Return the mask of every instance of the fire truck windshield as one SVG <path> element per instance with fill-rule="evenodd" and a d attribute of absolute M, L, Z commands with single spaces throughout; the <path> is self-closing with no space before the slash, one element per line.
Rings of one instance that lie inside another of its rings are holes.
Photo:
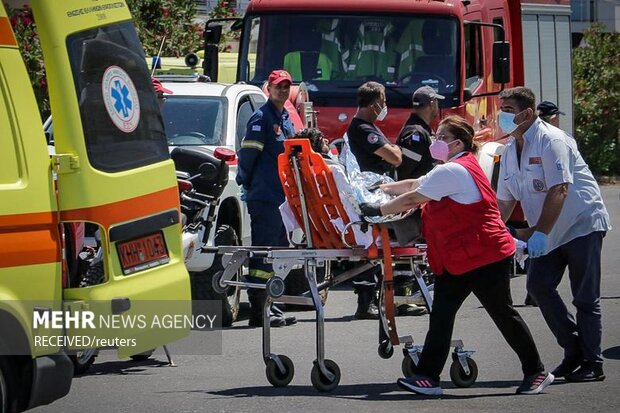
<path fill-rule="evenodd" d="M 386 85 L 389 105 L 395 107 L 409 107 L 412 91 L 423 85 L 431 86 L 448 98 L 442 103 L 451 107 L 453 99 L 458 99 L 459 81 L 457 59 L 457 19 L 443 16 L 418 15 L 414 16 L 392 15 L 366 15 L 288 14 L 266 15 L 262 14 L 246 18 L 245 36 L 240 69 L 240 79 L 258 85 L 263 83 L 272 69 L 283 68 L 291 74 L 295 83 L 303 81 L 307 84 L 313 101 L 320 105 L 324 99 L 329 99 L 329 105 L 355 106 L 356 87 L 367 81 L 374 80 Z"/>

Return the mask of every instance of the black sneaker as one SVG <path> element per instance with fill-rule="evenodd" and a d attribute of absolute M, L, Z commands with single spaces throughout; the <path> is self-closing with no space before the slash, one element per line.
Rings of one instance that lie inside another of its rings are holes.
<path fill-rule="evenodd" d="M 585 364 L 580 368 L 576 371 L 572 373 L 565 376 L 565 379 L 570 382 L 584 382 L 603 381 L 605 378 L 601 364 L 597 363 L 593 364 Z"/>
<path fill-rule="evenodd" d="M 516 393 L 521 394 L 531 395 L 540 393 L 545 388 L 551 384 L 554 380 L 554 375 L 550 373 L 541 372 L 530 376 L 525 377 L 521 385 L 517 388 Z"/>
<path fill-rule="evenodd" d="M 425 395 L 429 395 L 440 396 L 444 393 L 438 382 L 430 378 L 423 376 L 419 375 L 415 375 L 407 378 L 401 378 L 396 381 L 398 385 L 405 390 L 415 393 Z"/>
<path fill-rule="evenodd" d="M 582 360 L 581 354 L 573 356 L 565 357 L 559 365 L 551 372 L 556 378 L 568 376 L 566 375 L 573 373 L 576 369 L 580 367 Z"/>

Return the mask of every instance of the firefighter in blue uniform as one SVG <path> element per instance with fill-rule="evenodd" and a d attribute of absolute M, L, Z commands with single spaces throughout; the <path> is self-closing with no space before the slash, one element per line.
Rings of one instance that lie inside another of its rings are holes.
<path fill-rule="evenodd" d="M 278 207 L 284 202 L 285 198 L 278 174 L 277 158 L 284 150 L 283 140 L 295 135 L 295 130 L 284 105 L 289 96 L 292 79 L 289 73 L 283 70 L 273 70 L 268 79 L 268 101 L 253 114 L 248 123 L 246 133 L 238 152 L 237 183 L 242 186 L 251 220 L 251 238 L 253 246 L 290 246 Z M 247 289 L 251 312 L 249 326 L 263 326 L 262 310 L 266 299 L 266 290 L 256 289 Z M 256 283 L 266 283 L 274 274 L 273 268 L 259 259 L 250 259 L 248 281 Z M 275 306 L 271 306 L 270 326 L 282 326 L 295 323 L 295 317 L 286 316 Z"/>

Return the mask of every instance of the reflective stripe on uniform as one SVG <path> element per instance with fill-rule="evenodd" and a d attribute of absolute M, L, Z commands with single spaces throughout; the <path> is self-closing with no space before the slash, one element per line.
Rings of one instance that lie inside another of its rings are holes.
<path fill-rule="evenodd" d="M 401 146 L 401 151 L 403 155 L 413 160 L 418 162 L 422 159 L 422 155 L 412 151 L 406 148 L 402 147 Z"/>
<path fill-rule="evenodd" d="M 261 151 L 262 151 L 264 147 L 264 143 L 259 141 L 251 140 L 243 140 L 241 144 L 241 148 L 255 149 Z"/>
<path fill-rule="evenodd" d="M 271 271 L 271 272 L 258 269 L 249 269 L 249 276 L 253 277 L 267 280 L 271 278 L 275 275 L 275 272 Z"/>

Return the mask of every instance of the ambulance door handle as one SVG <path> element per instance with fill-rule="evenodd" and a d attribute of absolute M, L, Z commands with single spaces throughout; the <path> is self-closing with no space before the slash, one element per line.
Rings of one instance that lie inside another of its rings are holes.
<path fill-rule="evenodd" d="M 119 298 L 115 298 L 111 300 L 111 304 L 112 314 L 120 314 L 127 311 L 131 308 L 131 301 L 129 298 L 125 297 L 121 297 Z"/>

